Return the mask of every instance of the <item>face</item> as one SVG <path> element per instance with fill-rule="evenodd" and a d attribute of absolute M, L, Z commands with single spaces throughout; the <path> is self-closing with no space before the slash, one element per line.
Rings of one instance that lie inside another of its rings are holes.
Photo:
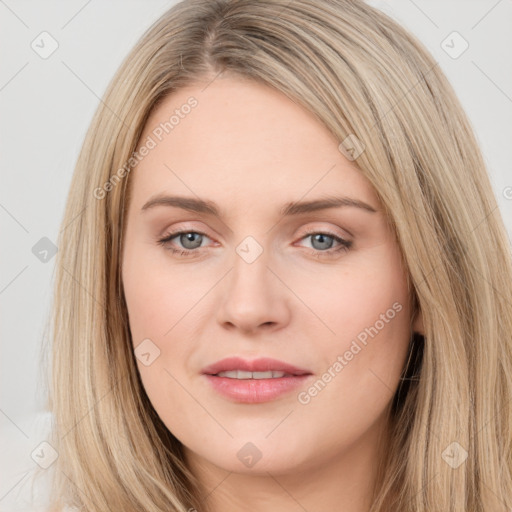
<path fill-rule="evenodd" d="M 406 280 L 397 243 L 371 185 L 338 148 L 339 142 L 308 112 L 277 91 L 260 84 L 224 77 L 174 92 L 151 115 L 141 139 L 149 150 L 130 176 L 132 190 L 123 249 L 122 274 L 137 365 L 147 395 L 165 425 L 184 445 L 188 459 L 238 473 L 271 471 L 275 474 L 320 467 L 370 451 L 386 423 L 386 412 L 399 381 L 411 335 L 411 316 Z M 219 366 L 214 363 L 234 357 L 239 359 Z"/>

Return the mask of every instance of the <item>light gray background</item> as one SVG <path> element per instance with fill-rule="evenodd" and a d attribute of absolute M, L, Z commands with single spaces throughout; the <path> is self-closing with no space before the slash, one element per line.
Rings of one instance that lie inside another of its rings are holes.
<path fill-rule="evenodd" d="M 12 510 L 23 469 L 34 465 L 30 453 L 42 439 L 37 431 L 35 418 L 43 412 L 45 397 L 40 352 L 52 294 L 51 283 L 54 271 L 54 257 L 43 263 L 32 252 L 33 246 L 44 236 L 56 242 L 73 169 L 84 135 L 105 88 L 122 59 L 150 24 L 176 2 L 159 0 L 117 1 L 95 0 L 49 1 L 0 0 L 0 46 L 3 50 L 0 71 L 0 146 L 2 181 L 0 192 L 0 221 L 2 237 L 0 288 L 1 325 L 0 428 L 4 445 L 2 459 L 10 478 L 2 478 L 0 486 L 0 510 Z M 385 11 L 410 30 L 425 44 L 448 76 L 471 120 L 488 165 L 498 204 L 512 240 L 512 58 L 512 0 L 394 0 L 369 2 Z M 46 30 L 57 42 L 59 48 L 45 60 L 31 48 L 32 41 L 42 46 L 40 34 Z M 452 54 L 461 48 L 462 41 L 451 33 L 457 31 L 470 45 L 457 59 L 449 55 L 442 46 L 450 45 Z M 4 460 L 5 452 L 12 458 Z"/>

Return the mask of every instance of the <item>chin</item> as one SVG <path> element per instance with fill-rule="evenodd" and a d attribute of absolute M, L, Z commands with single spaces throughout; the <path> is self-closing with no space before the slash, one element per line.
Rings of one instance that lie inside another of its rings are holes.
<path fill-rule="evenodd" d="M 219 440 L 218 444 L 210 442 L 208 451 L 204 450 L 204 444 L 198 449 L 187 447 L 187 458 L 191 457 L 195 459 L 200 458 L 226 471 L 237 473 L 266 476 L 270 473 L 274 475 L 293 473 L 305 469 L 308 464 L 308 456 L 304 449 L 308 441 L 295 439 L 288 437 L 288 443 L 284 445 L 283 438 L 267 439 L 260 432 L 259 436 L 252 437 L 248 435 L 236 436 L 227 440 Z M 306 439 L 312 438 L 306 435 Z"/>

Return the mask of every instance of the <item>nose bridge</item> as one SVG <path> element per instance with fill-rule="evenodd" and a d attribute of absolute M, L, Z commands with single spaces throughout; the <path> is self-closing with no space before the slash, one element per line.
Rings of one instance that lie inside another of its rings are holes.
<path fill-rule="evenodd" d="M 252 237 L 246 237 L 235 249 L 235 256 L 233 257 L 232 287 L 239 288 L 249 287 L 254 288 L 254 286 L 261 288 L 260 292 L 265 290 L 269 285 L 268 280 L 270 272 L 267 267 L 269 263 L 269 248 L 264 250 L 263 246 Z"/>
<path fill-rule="evenodd" d="M 236 296 L 238 300 L 239 308 L 244 308 L 248 311 L 255 308 L 256 304 L 260 309 L 264 304 L 268 304 L 271 290 L 273 287 L 271 280 L 272 274 L 267 267 L 270 262 L 269 257 L 270 253 L 268 248 L 264 249 L 263 247 L 254 237 L 250 236 L 245 238 L 235 249 L 236 254 L 233 260 L 233 269 L 230 286 L 230 295 Z"/>
<path fill-rule="evenodd" d="M 267 265 L 271 264 L 270 252 L 252 236 L 247 236 L 235 249 L 235 254 L 233 258 L 233 269 L 228 278 L 228 285 L 221 303 L 219 320 L 223 323 L 227 322 L 246 330 L 252 330 L 263 324 L 281 324 L 286 321 L 288 312 L 286 290 Z"/>

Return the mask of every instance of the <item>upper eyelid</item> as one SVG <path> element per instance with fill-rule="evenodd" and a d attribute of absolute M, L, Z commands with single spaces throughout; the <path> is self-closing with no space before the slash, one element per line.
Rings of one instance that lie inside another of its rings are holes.
<path fill-rule="evenodd" d="M 333 236 L 337 236 L 345 240 L 354 236 L 351 231 L 350 231 L 344 227 L 337 226 L 337 228 L 330 228 L 320 227 L 306 228 L 306 232 L 303 236 L 314 233 L 323 233 L 330 234 Z M 205 235 L 212 239 L 212 237 L 206 233 L 206 230 L 192 226 L 189 227 L 186 223 L 183 227 L 179 227 L 172 233 L 173 235 L 183 233 L 193 232 Z M 318 224 L 326 222 L 333 224 L 333 222 L 325 220 L 324 221 L 315 219 L 305 223 L 308 224 Z M 168 228 L 164 229 L 160 238 L 169 236 L 172 230 Z M 347 234 L 337 233 L 337 229 Z M 304 229 L 303 227 L 298 229 Z"/>

